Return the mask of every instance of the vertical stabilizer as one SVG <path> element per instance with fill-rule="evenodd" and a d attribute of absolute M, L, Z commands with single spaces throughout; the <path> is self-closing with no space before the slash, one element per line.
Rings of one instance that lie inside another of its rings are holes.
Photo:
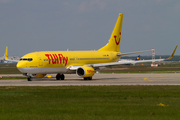
<path fill-rule="evenodd" d="M 8 60 L 8 46 L 6 46 L 5 59 L 6 60 Z"/>
<path fill-rule="evenodd" d="M 113 31 L 110 38 L 109 42 L 107 43 L 108 44 L 98 50 L 99 51 L 106 51 L 119 52 L 120 48 L 121 38 L 122 25 L 123 21 L 123 15 L 121 12 L 119 15 Z"/>

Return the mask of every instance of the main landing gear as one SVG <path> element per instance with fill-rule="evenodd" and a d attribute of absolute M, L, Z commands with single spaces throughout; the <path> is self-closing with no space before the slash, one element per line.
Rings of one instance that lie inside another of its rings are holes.
<path fill-rule="evenodd" d="M 65 78 L 64 74 L 62 74 L 58 73 L 56 76 L 56 80 L 64 80 Z"/>

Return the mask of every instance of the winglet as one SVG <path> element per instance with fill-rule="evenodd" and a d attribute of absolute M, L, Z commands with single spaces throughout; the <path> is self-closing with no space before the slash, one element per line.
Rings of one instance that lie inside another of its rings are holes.
<path fill-rule="evenodd" d="M 178 46 L 177 44 L 173 52 L 170 57 L 165 59 L 165 60 L 169 60 L 172 59 Z"/>

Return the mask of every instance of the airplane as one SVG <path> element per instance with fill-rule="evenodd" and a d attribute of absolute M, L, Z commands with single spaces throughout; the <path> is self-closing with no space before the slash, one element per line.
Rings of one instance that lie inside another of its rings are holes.
<path fill-rule="evenodd" d="M 20 61 L 18 60 L 12 60 L 8 58 L 8 46 L 6 46 L 6 50 L 4 56 L 4 62 L 11 63 L 18 63 Z"/>
<path fill-rule="evenodd" d="M 140 55 L 138 55 L 135 60 L 137 61 L 140 60 Z"/>
<path fill-rule="evenodd" d="M 29 53 L 21 57 L 20 61 L 16 65 L 18 70 L 24 74 L 22 75 L 26 75 L 28 81 L 32 81 L 32 78 L 44 77 L 47 74 L 56 74 L 56 80 L 64 80 L 65 78 L 64 74 L 75 74 L 79 77 L 84 78 L 84 80 L 92 80 L 93 75 L 98 71 L 107 67 L 116 65 L 127 64 L 139 63 L 157 61 L 161 61 L 170 59 L 173 57 L 176 50 L 177 46 L 175 48 L 170 58 L 164 59 L 144 60 L 125 62 L 117 62 L 117 60 L 119 60 L 121 56 L 126 55 L 139 53 L 151 51 L 152 50 L 141 51 L 126 53 L 122 53 L 118 50 L 120 50 L 121 36 L 123 19 L 123 15 L 121 12 L 119 15 L 113 31 L 107 44 L 101 48 L 97 50 L 91 51 L 42 51 Z"/>

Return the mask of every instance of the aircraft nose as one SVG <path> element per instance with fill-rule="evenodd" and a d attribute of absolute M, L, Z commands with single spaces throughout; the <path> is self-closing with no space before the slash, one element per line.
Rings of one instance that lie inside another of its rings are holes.
<path fill-rule="evenodd" d="M 19 71 L 23 73 L 25 72 L 24 69 L 26 67 L 26 63 L 25 63 L 21 61 L 19 61 L 16 66 Z"/>
<path fill-rule="evenodd" d="M 25 66 L 21 63 L 23 62 L 18 62 L 16 66 L 18 68 L 22 68 L 22 66 Z"/>

